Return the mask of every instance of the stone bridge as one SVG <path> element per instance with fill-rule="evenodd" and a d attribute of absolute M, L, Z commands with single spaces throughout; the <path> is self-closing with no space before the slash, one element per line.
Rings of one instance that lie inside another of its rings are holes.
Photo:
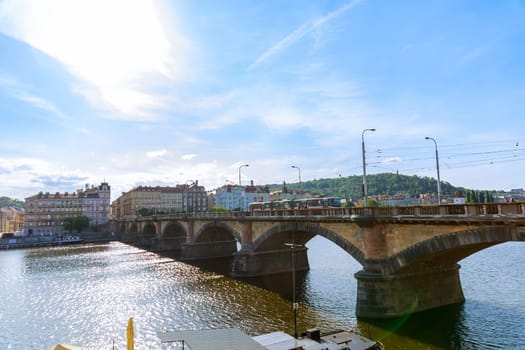
<path fill-rule="evenodd" d="M 476 252 L 491 246 L 510 241 L 525 241 L 525 203 L 493 203 L 489 204 L 364 208 L 338 208 L 310 210 L 281 210 L 249 212 L 203 213 L 142 217 L 114 222 L 125 241 L 146 245 L 155 250 L 171 249 L 180 250 L 182 260 L 206 259 L 233 256 L 232 275 L 236 277 L 250 277 L 291 271 L 293 264 L 296 270 L 305 270 L 309 268 L 305 244 L 316 235 L 322 236 L 338 245 L 362 265 L 363 269 L 355 274 L 358 284 L 356 313 L 358 317 L 373 318 L 385 318 L 401 316 L 409 311 L 416 312 L 464 301 L 459 274 L 459 261 Z M 294 265 L 291 261 L 291 249 L 287 243 L 298 245 L 293 249 Z"/>

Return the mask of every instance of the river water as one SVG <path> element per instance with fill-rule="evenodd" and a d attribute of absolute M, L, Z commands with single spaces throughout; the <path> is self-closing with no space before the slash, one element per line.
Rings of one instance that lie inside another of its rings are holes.
<path fill-rule="evenodd" d="M 279 330 L 293 334 L 290 275 L 269 277 L 247 281 L 234 280 L 220 273 L 226 266 L 223 261 L 214 262 L 213 266 L 194 266 L 163 256 L 117 242 L 103 244 L 4 251 L 0 251 L 0 349 L 46 349 L 57 343 L 81 345 L 91 350 L 126 348 L 126 327 L 129 316 L 135 320 L 135 349 L 172 349 L 177 347 L 160 344 L 157 331 L 226 327 L 237 327 L 252 335 Z M 382 341 L 387 349 L 525 349 L 525 260 L 522 243 L 507 243 L 483 250 L 461 261 L 461 276 L 466 302 L 461 305 L 446 307 L 393 320 L 369 323 L 355 318 L 356 281 L 353 276 L 361 266 L 341 249 L 322 237 L 316 237 L 307 244 L 311 271 L 297 276 L 298 310 L 298 332 L 317 325 L 321 330 L 356 329 L 365 335 Z"/>

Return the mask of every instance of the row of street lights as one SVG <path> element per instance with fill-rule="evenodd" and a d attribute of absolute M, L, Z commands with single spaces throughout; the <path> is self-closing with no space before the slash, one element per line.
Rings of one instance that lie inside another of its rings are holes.
<path fill-rule="evenodd" d="M 362 151 L 363 173 L 363 182 L 364 206 L 367 207 L 368 205 L 368 192 L 366 174 L 365 146 L 364 137 L 365 132 L 369 131 L 374 132 L 377 130 L 374 128 L 370 128 L 362 130 Z M 436 167 L 437 171 L 437 190 L 438 204 L 442 203 L 441 202 L 441 188 L 440 183 L 439 160 L 437 143 L 435 139 L 428 136 L 424 138 L 427 140 L 431 140 L 434 142 L 435 148 Z"/>

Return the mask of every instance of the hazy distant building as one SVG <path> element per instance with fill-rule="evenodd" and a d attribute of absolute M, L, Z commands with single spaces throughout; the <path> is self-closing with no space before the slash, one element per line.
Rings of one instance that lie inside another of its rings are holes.
<path fill-rule="evenodd" d="M 208 202 L 207 193 L 203 186 L 199 186 L 197 180 L 190 185 L 186 184 L 171 186 L 139 186 L 129 191 L 124 193 L 112 203 L 111 211 L 113 219 L 122 219 L 133 218 L 137 216 L 142 216 L 159 214 L 168 214 L 185 212 L 204 211 L 208 211 Z"/>
<path fill-rule="evenodd" d="M 24 219 L 24 213 L 23 209 L 16 208 L 12 207 L 0 207 L 0 233 L 9 232 L 16 232 L 20 231 L 23 227 Z"/>
<path fill-rule="evenodd" d="M 215 194 L 215 205 L 218 207 L 222 207 L 231 210 L 247 210 L 250 202 L 264 202 L 270 200 L 269 190 L 267 186 L 253 186 L 253 180 L 249 186 L 232 185 L 228 184 L 216 189 Z"/>
<path fill-rule="evenodd" d="M 183 211 L 188 212 L 195 212 L 208 211 L 208 196 L 204 186 L 199 186 L 197 179 L 192 185 L 188 187 L 186 191 L 183 192 Z"/>
<path fill-rule="evenodd" d="M 82 215 L 89 218 L 90 227 L 94 227 L 108 224 L 110 218 L 109 214 L 111 197 L 109 183 L 104 182 L 97 187 L 94 186 L 90 188 L 86 187 L 86 188 L 81 195 L 81 199 Z"/>
<path fill-rule="evenodd" d="M 510 199 L 516 201 L 523 201 L 525 198 L 525 190 L 522 188 L 518 188 L 520 189 L 511 189 L 510 194 Z"/>
<path fill-rule="evenodd" d="M 63 231 L 64 219 L 80 216 L 85 216 L 89 218 L 90 228 L 95 228 L 109 224 L 110 196 L 110 187 L 108 183 L 103 182 L 98 186 L 87 187 L 83 190 L 81 189 L 71 193 L 66 192 L 62 193 L 57 192 L 53 194 L 41 192 L 25 199 L 25 218 L 24 230 L 25 234 L 42 235 L 52 234 Z"/>
<path fill-rule="evenodd" d="M 310 192 L 296 189 L 289 189 L 284 181 L 283 183 L 282 189 L 278 191 L 274 191 L 270 193 L 270 200 L 275 201 L 285 200 L 304 199 L 315 198 L 320 196 Z"/>

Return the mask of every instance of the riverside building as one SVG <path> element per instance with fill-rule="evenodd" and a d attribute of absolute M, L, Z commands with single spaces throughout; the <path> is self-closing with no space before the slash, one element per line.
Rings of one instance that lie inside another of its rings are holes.
<path fill-rule="evenodd" d="M 257 186 L 253 185 L 253 180 L 249 186 L 241 186 L 228 184 L 216 189 L 215 194 L 215 205 L 218 207 L 222 207 L 231 210 L 247 210 L 250 203 L 255 202 L 265 202 L 270 200 L 269 188 L 266 186 Z"/>
<path fill-rule="evenodd" d="M 25 208 L 24 233 L 28 235 L 49 235 L 63 231 L 64 219 L 81 216 L 88 217 L 91 230 L 103 227 L 109 223 L 110 197 L 110 187 L 107 182 L 103 182 L 98 186 L 93 186 L 90 188 L 87 184 L 85 189 L 80 189 L 75 192 L 56 193 L 52 194 L 48 192 L 41 192 L 25 199 Z"/>
<path fill-rule="evenodd" d="M 23 209 L 16 208 L 10 207 L 0 207 L 0 233 L 9 232 L 13 233 L 18 232 L 23 228 L 24 217 L 24 213 Z"/>
<path fill-rule="evenodd" d="M 170 186 L 139 186 L 127 192 L 122 193 L 120 197 L 113 201 L 111 206 L 112 218 L 117 219 L 126 219 L 141 216 L 180 213 L 199 212 L 208 210 L 208 204 L 207 193 L 204 187 L 199 185 L 197 180 L 191 184 L 179 184 L 174 187 Z"/>

